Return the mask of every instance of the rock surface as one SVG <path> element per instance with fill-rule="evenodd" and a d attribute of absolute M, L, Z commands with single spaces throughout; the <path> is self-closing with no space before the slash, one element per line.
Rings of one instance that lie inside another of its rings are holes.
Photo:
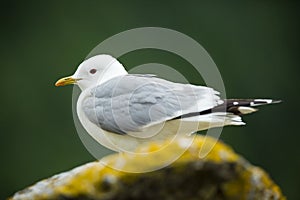
<path fill-rule="evenodd" d="M 117 154 L 106 157 L 104 161 L 92 162 L 76 168 L 70 171 L 62 173 L 41 181 L 30 187 L 16 193 L 11 199 L 16 200 L 22 199 L 39 200 L 62 199 L 71 200 L 81 199 L 98 200 L 161 199 L 181 199 L 192 200 L 196 199 L 211 200 L 221 200 L 225 199 L 248 200 L 257 199 L 261 200 L 268 199 L 285 199 L 281 192 L 280 188 L 275 184 L 263 170 L 250 164 L 240 156 L 233 152 L 231 148 L 221 142 L 209 137 L 198 136 L 190 143 L 183 138 L 178 138 L 169 142 L 167 146 L 164 150 L 160 150 L 161 145 L 155 144 L 150 144 L 139 151 L 144 152 L 146 148 L 150 153 L 149 155 Z M 182 155 L 171 164 L 167 165 L 170 162 L 161 162 L 171 157 L 176 157 L 174 153 L 182 151 Z M 199 150 L 209 153 L 200 159 L 199 157 Z M 136 171 L 142 173 L 128 173 Z M 123 169 L 121 171 L 113 168 Z"/>

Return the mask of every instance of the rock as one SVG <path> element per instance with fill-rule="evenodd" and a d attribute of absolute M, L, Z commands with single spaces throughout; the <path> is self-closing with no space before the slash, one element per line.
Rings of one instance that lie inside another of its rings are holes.
<path fill-rule="evenodd" d="M 195 200 L 193 199 L 214 200 L 232 199 L 240 200 L 245 199 L 249 200 L 256 199 L 262 200 L 267 199 L 285 199 L 281 192 L 280 188 L 275 184 L 263 170 L 252 165 L 240 156 L 233 152 L 231 148 L 221 142 L 219 142 L 212 138 L 203 136 L 196 136 L 191 144 L 186 138 L 180 138 L 161 144 L 149 144 L 149 146 L 141 147 L 137 152 L 151 152 L 147 155 L 143 154 L 131 154 L 127 153 L 110 155 L 101 161 L 89 163 L 67 172 L 62 173 L 41 181 L 19 192 L 9 199 L 15 200 L 24 199 L 48 200 L 46 199 L 72 200 L 81 199 L 98 200 L 161 199 L 178 199 Z M 159 149 L 166 144 L 168 144 L 164 150 Z M 173 152 L 183 152 L 178 156 Z M 199 149 L 203 154 L 199 157 Z M 172 163 L 172 159 L 179 157 Z M 143 173 L 129 173 L 131 172 L 145 172 Z M 117 170 L 112 168 L 117 168 L 122 170 Z"/>

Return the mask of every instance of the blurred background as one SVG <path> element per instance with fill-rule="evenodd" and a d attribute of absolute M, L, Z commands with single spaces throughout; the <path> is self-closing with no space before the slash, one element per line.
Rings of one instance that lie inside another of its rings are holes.
<path fill-rule="evenodd" d="M 73 73 L 77 66 L 96 45 L 111 36 L 125 30 L 139 27 L 152 26 L 169 28 L 182 32 L 199 42 L 209 53 L 217 65 L 222 75 L 228 97 L 246 98 L 251 97 L 270 97 L 284 100 L 282 104 L 263 107 L 258 113 L 244 117 L 247 127 L 226 127 L 220 138 L 252 163 L 265 169 L 276 183 L 282 188 L 284 194 L 290 199 L 300 199 L 300 155 L 299 145 L 300 135 L 298 130 L 299 116 L 299 55 L 300 51 L 299 34 L 300 5 L 298 1 L 254 1 L 241 3 L 240 1 L 208 2 L 173 1 L 156 3 L 152 2 L 131 1 L 127 3 L 123 1 L 66 1 L 6 1 L 1 3 L 1 88 L 1 125 L 0 154 L 2 159 L 0 173 L 1 183 L 0 198 L 2 199 L 40 180 L 82 164 L 94 160 L 82 144 L 76 132 L 72 116 L 72 87 L 55 88 L 54 83 L 58 78 Z M 131 53 L 120 58 L 128 70 L 136 65 L 151 62 L 168 64 L 184 74 L 192 84 L 204 84 L 201 78 L 195 76 L 190 66 L 185 62 L 175 56 L 162 51 L 142 50 Z"/>

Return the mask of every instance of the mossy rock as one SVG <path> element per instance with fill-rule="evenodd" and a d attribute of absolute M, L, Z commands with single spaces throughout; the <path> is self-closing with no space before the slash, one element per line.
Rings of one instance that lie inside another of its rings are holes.
<path fill-rule="evenodd" d="M 143 154 L 139 154 L 135 155 L 126 153 L 112 155 L 105 158 L 104 162 L 110 166 L 117 166 L 122 171 L 111 168 L 99 161 L 86 164 L 67 172 L 56 175 L 48 179 L 43 180 L 28 188 L 16 193 L 11 199 L 15 200 L 24 199 L 36 200 L 57 199 L 62 199 L 74 200 L 79 199 L 102 200 L 156 199 L 215 200 L 231 199 L 235 200 L 249 200 L 256 199 L 260 200 L 269 199 L 285 199 L 281 192 L 280 188 L 275 184 L 263 170 L 252 165 L 240 156 L 233 152 L 230 147 L 209 137 L 200 136 L 196 136 L 192 143 L 187 142 L 186 138 L 179 138 L 166 142 L 167 146 L 164 150 L 158 151 L 162 146 L 162 144 L 150 144 L 146 147 L 142 147 L 139 151 L 144 153 L 146 148 L 151 153 L 147 155 Z M 178 159 L 169 165 L 162 167 L 162 161 L 174 155 L 174 152 L 182 152 Z M 208 153 L 203 158 L 199 158 L 199 149 Z M 139 172 L 146 171 L 143 173 L 128 173 L 135 170 Z M 121 167 L 118 163 L 122 163 Z"/>

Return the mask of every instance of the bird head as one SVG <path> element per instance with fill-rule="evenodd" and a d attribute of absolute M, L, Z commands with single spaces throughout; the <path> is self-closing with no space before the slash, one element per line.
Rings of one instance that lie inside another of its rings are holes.
<path fill-rule="evenodd" d="M 97 55 L 90 58 L 82 62 L 78 67 L 76 71 L 73 75 L 59 79 L 55 84 L 57 86 L 63 86 L 72 84 L 76 84 L 83 90 L 84 90 L 90 87 L 95 86 L 104 82 L 114 77 L 127 74 L 127 72 L 124 68 L 122 64 L 115 58 L 109 55 L 101 54 L 102 55 Z"/>

